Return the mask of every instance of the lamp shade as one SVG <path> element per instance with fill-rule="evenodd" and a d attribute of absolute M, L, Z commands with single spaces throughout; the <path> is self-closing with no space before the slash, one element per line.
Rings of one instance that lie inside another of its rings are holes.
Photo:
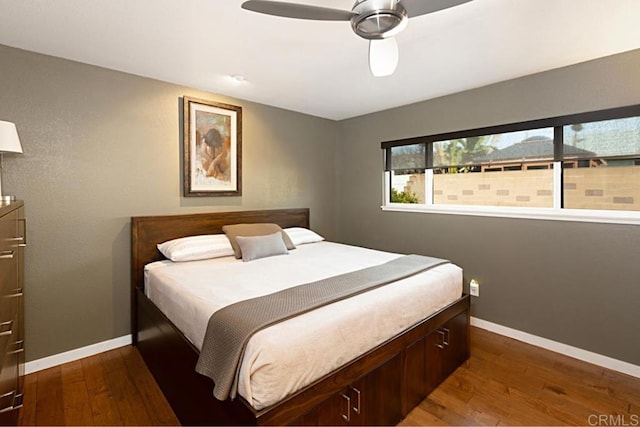
<path fill-rule="evenodd" d="M 0 121 L 0 152 L 4 152 L 23 153 L 23 152 L 15 124 L 11 122 L 4 121 Z"/>

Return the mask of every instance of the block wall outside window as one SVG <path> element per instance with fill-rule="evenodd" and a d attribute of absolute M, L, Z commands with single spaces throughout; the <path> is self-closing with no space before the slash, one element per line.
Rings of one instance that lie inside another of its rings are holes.
<path fill-rule="evenodd" d="M 623 166 L 619 167 L 608 167 L 564 169 L 564 207 L 571 209 L 623 210 L 640 211 L 640 166 Z"/>
<path fill-rule="evenodd" d="M 434 204 L 486 206 L 543 207 L 553 207 L 553 176 L 551 171 L 514 171 L 473 174 L 446 174 L 434 176 Z M 570 169 L 564 171 L 564 207 L 570 209 L 580 209 L 627 210 L 640 211 L 640 165 L 614 168 Z M 425 185 L 425 174 L 406 176 L 406 184 L 400 191 L 416 196 L 420 203 L 424 203 Z"/>

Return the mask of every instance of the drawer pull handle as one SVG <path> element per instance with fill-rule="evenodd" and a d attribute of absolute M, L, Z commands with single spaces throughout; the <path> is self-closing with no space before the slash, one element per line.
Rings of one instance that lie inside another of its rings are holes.
<path fill-rule="evenodd" d="M 441 328 L 436 331 L 438 334 L 440 338 L 440 342 L 435 345 L 440 349 L 444 349 L 449 346 L 450 330 L 447 328 Z"/>
<path fill-rule="evenodd" d="M 348 395 L 344 394 L 342 394 L 343 399 L 347 400 L 346 401 L 347 407 L 347 411 L 346 415 L 342 413 L 342 417 L 346 422 L 350 422 L 351 418 L 351 399 Z"/>
<path fill-rule="evenodd" d="M 12 320 L 0 323 L 0 336 L 4 336 L 11 335 L 12 333 L 13 320 Z M 2 397 L 1 395 L 0 398 Z"/>
<path fill-rule="evenodd" d="M 17 220 L 23 223 L 23 234 L 22 238 L 23 242 L 18 246 L 23 246 L 23 247 L 27 245 L 27 222 L 26 218 L 21 218 Z"/>
<path fill-rule="evenodd" d="M 12 294 L 7 295 L 8 298 L 17 297 L 23 296 L 23 288 L 16 288 L 13 292 Z"/>
<path fill-rule="evenodd" d="M 436 332 L 438 333 L 440 340 L 436 345 L 438 348 L 443 349 L 445 348 L 445 334 L 443 330 L 442 329 L 438 329 Z"/>
<path fill-rule="evenodd" d="M 19 409 L 23 407 L 23 400 L 24 394 L 22 393 L 15 395 L 14 399 L 13 408 L 14 410 Z"/>
<path fill-rule="evenodd" d="M 0 401 L 4 402 L 8 402 L 0 409 L 0 413 L 4 413 L 19 409 L 23 407 L 23 393 L 17 394 L 16 390 L 0 395 Z"/>
<path fill-rule="evenodd" d="M 14 397 L 16 392 L 15 390 L 10 392 L 0 395 L 0 413 L 8 412 L 9 411 L 13 409 L 13 405 Z"/>
<path fill-rule="evenodd" d="M 356 395 L 356 401 L 355 405 L 352 406 L 352 408 L 356 414 L 360 414 L 361 400 L 361 394 L 360 390 L 354 387 L 351 387 L 351 388 Z"/>
<path fill-rule="evenodd" d="M 15 254 L 15 252 L 11 250 L 7 250 L 9 251 L 0 251 L 0 259 L 13 259 Z"/>
<path fill-rule="evenodd" d="M 19 237 L 5 239 L 10 242 L 16 242 L 16 244 L 12 246 L 19 247 L 26 247 L 26 245 L 25 238 L 21 236 Z"/>
<path fill-rule="evenodd" d="M 12 348 L 6 353 L 8 354 L 16 354 L 24 352 L 24 340 L 19 340 L 21 341 L 17 341 L 12 344 Z"/>
<path fill-rule="evenodd" d="M 450 330 L 447 328 L 443 328 L 444 334 L 444 339 L 443 343 L 446 348 L 449 344 Z"/>

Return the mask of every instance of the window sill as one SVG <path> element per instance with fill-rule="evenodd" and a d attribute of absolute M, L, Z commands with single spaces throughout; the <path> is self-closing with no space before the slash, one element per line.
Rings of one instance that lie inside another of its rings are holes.
<path fill-rule="evenodd" d="M 408 204 L 391 203 L 380 207 L 384 211 L 429 213 L 436 214 L 444 214 L 512 218 L 546 220 L 584 222 L 640 225 L 640 212 L 620 211 L 610 211 L 540 208 L 493 207 L 475 206 L 440 205 L 435 206 Z"/>

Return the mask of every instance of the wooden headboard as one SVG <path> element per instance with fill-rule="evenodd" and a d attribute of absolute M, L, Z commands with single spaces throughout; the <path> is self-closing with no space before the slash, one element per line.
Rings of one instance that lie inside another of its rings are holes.
<path fill-rule="evenodd" d="M 131 289 L 134 296 L 136 288 L 144 289 L 144 266 L 151 262 L 164 259 L 163 255 L 157 250 L 157 244 L 176 238 L 195 235 L 222 233 L 222 227 L 228 224 L 251 223 L 276 223 L 283 228 L 290 227 L 304 227 L 309 228 L 309 209 L 305 208 L 295 209 L 263 210 L 176 215 L 131 217 Z"/>
<path fill-rule="evenodd" d="M 138 292 L 144 292 L 144 265 L 165 258 L 157 249 L 157 244 L 173 239 L 189 236 L 207 234 L 217 234 L 222 233 L 222 227 L 228 224 L 251 223 L 276 223 L 283 228 L 290 227 L 302 227 L 309 228 L 309 208 L 304 208 L 294 209 L 264 210 L 174 215 L 131 217 L 131 322 L 133 343 L 137 344 L 138 328 L 137 320 L 138 298 Z"/>

